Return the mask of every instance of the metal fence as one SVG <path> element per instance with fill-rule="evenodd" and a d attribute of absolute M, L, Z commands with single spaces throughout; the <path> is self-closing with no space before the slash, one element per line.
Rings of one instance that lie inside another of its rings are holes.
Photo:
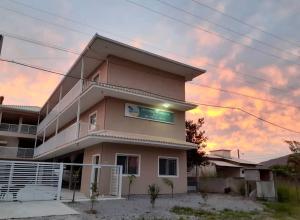
<path fill-rule="evenodd" d="M 122 167 L 115 165 L 78 164 L 72 163 L 57 163 L 14 161 L 0 160 L 0 201 L 22 201 L 45 200 L 60 200 L 69 201 L 74 199 L 75 201 L 82 200 L 89 200 L 92 193 L 91 186 L 95 183 L 99 201 L 100 199 L 116 199 L 121 198 L 122 186 Z"/>

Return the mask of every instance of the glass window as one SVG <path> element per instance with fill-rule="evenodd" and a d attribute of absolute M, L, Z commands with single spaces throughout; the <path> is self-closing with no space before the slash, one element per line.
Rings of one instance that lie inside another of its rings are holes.
<path fill-rule="evenodd" d="M 177 158 L 159 158 L 159 175 L 162 176 L 177 176 Z"/>
<path fill-rule="evenodd" d="M 123 169 L 123 174 L 130 175 L 138 175 L 139 171 L 139 158 L 138 156 L 130 155 L 117 155 L 117 165 L 122 165 Z"/>
<path fill-rule="evenodd" d="M 98 114 L 94 113 L 90 115 L 89 118 L 89 130 L 93 130 L 96 129 L 97 115 Z"/>

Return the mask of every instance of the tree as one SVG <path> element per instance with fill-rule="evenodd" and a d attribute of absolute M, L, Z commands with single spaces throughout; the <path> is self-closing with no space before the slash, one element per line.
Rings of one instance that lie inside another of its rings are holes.
<path fill-rule="evenodd" d="M 97 182 L 93 182 L 91 185 L 91 197 L 90 195 L 91 206 L 89 212 L 89 213 L 94 214 L 96 213 L 96 210 L 94 210 L 94 204 L 98 197 L 100 193 L 99 193 L 97 185 Z"/>
<path fill-rule="evenodd" d="M 295 183 L 297 200 L 299 201 L 299 196 L 298 198 L 299 191 L 298 186 L 298 182 L 300 178 L 300 142 L 296 141 L 291 141 L 285 140 L 285 141 L 289 146 L 289 147 L 292 152 L 288 159 L 288 163 L 287 166 L 289 167 L 290 173 L 290 174 L 294 180 Z"/>
<path fill-rule="evenodd" d="M 204 123 L 204 118 L 200 118 L 195 122 L 191 120 L 187 120 L 185 123 L 186 127 L 186 141 L 192 143 L 196 144 L 198 146 L 197 149 L 188 150 L 187 153 L 187 165 L 188 169 L 190 169 L 194 167 L 196 168 L 197 186 L 197 191 L 198 189 L 198 166 L 207 164 L 207 158 L 205 157 L 205 153 L 203 150 L 206 146 L 206 142 L 209 138 L 205 135 L 205 131 L 201 130 L 202 127 Z"/>

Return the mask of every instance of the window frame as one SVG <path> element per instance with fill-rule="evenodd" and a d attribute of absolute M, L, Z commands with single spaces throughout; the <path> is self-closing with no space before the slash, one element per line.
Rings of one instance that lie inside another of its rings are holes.
<path fill-rule="evenodd" d="M 157 171 L 158 177 L 171 178 L 178 178 L 179 176 L 179 157 L 165 156 L 158 156 L 157 167 Z M 176 175 L 160 175 L 159 170 L 159 165 L 160 165 L 159 163 L 160 159 L 176 159 Z"/>
<path fill-rule="evenodd" d="M 140 171 L 141 167 L 141 155 L 139 154 L 123 153 L 116 153 L 115 156 L 115 165 L 117 165 L 117 157 L 120 156 L 133 156 L 138 157 L 138 170 L 137 174 L 126 174 L 122 173 L 122 176 L 128 176 L 135 175 L 136 177 L 140 177 L 141 169 Z"/>
<path fill-rule="evenodd" d="M 89 119 L 88 124 L 88 131 L 90 132 L 91 131 L 95 131 L 97 128 L 97 111 L 95 111 L 89 114 L 89 118 L 87 119 Z M 91 123 L 90 122 L 91 116 L 94 116 L 92 115 L 96 115 L 96 121 L 95 128 L 91 129 Z"/>

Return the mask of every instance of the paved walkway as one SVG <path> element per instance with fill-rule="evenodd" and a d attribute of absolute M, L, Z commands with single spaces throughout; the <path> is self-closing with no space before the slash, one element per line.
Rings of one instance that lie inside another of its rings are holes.
<path fill-rule="evenodd" d="M 64 215 L 72 215 L 79 214 L 78 212 L 60 202 L 56 201 L 34 201 L 30 202 L 0 202 L 0 219 L 24 218 L 35 217 L 49 216 Z"/>

